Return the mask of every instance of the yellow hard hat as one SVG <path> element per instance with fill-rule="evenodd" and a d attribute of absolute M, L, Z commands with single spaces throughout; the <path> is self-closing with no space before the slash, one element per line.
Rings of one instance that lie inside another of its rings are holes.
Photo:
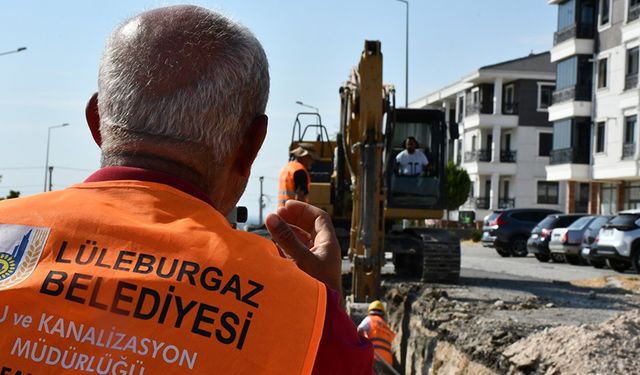
<path fill-rule="evenodd" d="M 385 313 L 385 308 L 382 302 L 378 300 L 374 300 L 376 301 L 371 302 L 369 306 L 368 307 L 368 312 L 370 312 L 373 310 L 378 310 L 382 312 L 383 313 Z"/>

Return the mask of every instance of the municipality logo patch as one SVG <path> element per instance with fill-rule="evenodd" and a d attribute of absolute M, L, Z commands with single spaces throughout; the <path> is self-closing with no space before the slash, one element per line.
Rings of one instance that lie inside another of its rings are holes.
<path fill-rule="evenodd" d="M 49 234 L 51 228 L 34 227 L 6 224 L 0 224 L 0 290 L 9 288 L 27 279 L 35 269 L 37 265 Z"/>

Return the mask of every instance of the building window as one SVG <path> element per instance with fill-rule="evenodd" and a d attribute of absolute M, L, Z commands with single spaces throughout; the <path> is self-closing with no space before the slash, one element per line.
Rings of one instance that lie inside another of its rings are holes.
<path fill-rule="evenodd" d="M 627 144 L 631 144 L 635 143 L 635 138 L 634 138 L 636 122 L 636 115 L 631 115 L 633 116 L 626 116 L 625 118 L 624 139 L 624 143 Z"/>
<path fill-rule="evenodd" d="M 587 213 L 589 204 L 589 196 L 590 192 L 589 183 L 576 183 L 574 186 L 575 191 L 574 192 L 574 213 Z"/>
<path fill-rule="evenodd" d="M 554 84 L 538 83 L 538 111 L 546 111 L 548 107 L 552 104 L 552 94 L 555 88 Z"/>
<path fill-rule="evenodd" d="M 640 208 L 640 184 L 636 182 L 626 182 L 624 185 L 624 196 L 623 209 L 635 209 Z"/>
<path fill-rule="evenodd" d="M 570 28 L 575 25 L 576 21 L 575 12 L 575 0 L 569 0 L 559 5 L 558 10 L 558 26 L 557 31 L 562 31 Z"/>
<path fill-rule="evenodd" d="M 604 152 L 605 144 L 605 122 L 598 122 L 596 125 L 596 141 L 595 139 L 596 148 L 595 152 L 598 153 L 602 153 Z"/>
<path fill-rule="evenodd" d="M 458 97 L 457 120 L 459 124 L 460 123 L 463 121 L 464 115 L 464 95 L 463 97 L 462 95 Z"/>
<path fill-rule="evenodd" d="M 575 86 L 577 81 L 577 76 L 578 62 L 577 55 L 568 59 L 561 61 L 557 64 L 557 68 L 556 89 L 559 90 L 570 87 Z"/>
<path fill-rule="evenodd" d="M 607 58 L 603 58 L 598 61 L 598 78 L 597 87 L 600 88 L 606 88 L 607 86 L 607 64 L 608 60 Z"/>
<path fill-rule="evenodd" d="M 608 24 L 610 20 L 610 14 L 611 0 L 600 0 L 599 9 L 600 18 L 599 25 L 603 26 L 604 25 Z"/>
<path fill-rule="evenodd" d="M 640 0 L 629 0 L 629 7 L 627 17 L 627 22 L 631 22 L 639 18 L 639 13 L 638 11 L 640 7 Z"/>
<path fill-rule="evenodd" d="M 639 50 L 638 46 L 627 50 L 627 61 L 625 80 L 625 90 L 634 88 L 637 86 L 638 78 L 638 70 Z"/>
<path fill-rule="evenodd" d="M 550 156 L 551 150 L 552 150 L 553 138 L 553 133 L 539 133 L 539 147 L 538 156 L 546 156 L 546 157 Z"/>
<path fill-rule="evenodd" d="M 558 204 L 559 188 L 559 182 L 543 181 L 538 181 L 537 192 L 537 204 Z"/>
<path fill-rule="evenodd" d="M 504 91 L 504 113 L 511 114 L 515 113 L 516 112 L 515 103 L 515 89 L 513 84 L 505 86 Z"/>
<path fill-rule="evenodd" d="M 570 119 L 563 120 L 554 122 L 553 127 L 553 150 L 559 150 L 564 149 L 571 148 L 572 144 L 572 120 Z"/>
<path fill-rule="evenodd" d="M 601 184 L 601 198 L 600 213 L 603 215 L 611 215 L 617 213 L 617 188 L 615 184 Z"/>

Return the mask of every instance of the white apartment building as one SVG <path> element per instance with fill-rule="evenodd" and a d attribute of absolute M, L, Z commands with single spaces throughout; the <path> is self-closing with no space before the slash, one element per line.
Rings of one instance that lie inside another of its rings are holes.
<path fill-rule="evenodd" d="M 549 110 L 549 120 L 553 122 L 554 136 L 550 164 L 547 168 L 547 179 L 567 185 L 567 212 L 585 212 L 607 214 L 630 208 L 640 208 L 640 146 L 637 119 L 640 100 L 638 81 L 638 69 L 640 38 L 640 0 L 552 0 L 548 2 L 558 6 L 558 28 L 554 36 L 554 46 L 551 51 L 551 59 L 557 66 L 556 90 L 553 94 L 553 103 Z"/>
<path fill-rule="evenodd" d="M 474 210 L 478 221 L 493 210 L 514 207 L 543 207 L 555 209 L 563 209 L 565 193 L 561 183 L 546 180 L 545 166 L 549 163 L 552 141 L 552 128 L 548 118 L 547 108 L 551 103 L 551 98 L 555 83 L 555 68 L 550 61 L 550 56 L 547 52 L 483 67 L 448 86 L 415 101 L 409 106 L 419 108 L 444 108 L 448 124 L 457 123 L 460 135 L 458 139 L 450 139 L 448 144 L 449 158 L 467 170 L 472 182 L 470 198 L 459 210 Z"/>

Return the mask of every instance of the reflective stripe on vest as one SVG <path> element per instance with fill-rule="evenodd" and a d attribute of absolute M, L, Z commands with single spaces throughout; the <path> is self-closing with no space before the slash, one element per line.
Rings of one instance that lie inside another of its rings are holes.
<path fill-rule="evenodd" d="M 296 199 L 296 190 L 294 178 L 294 173 L 302 169 L 305 173 L 307 178 L 307 191 L 310 191 L 310 175 L 303 165 L 295 160 L 287 163 L 282 169 L 279 176 L 278 203 L 278 207 L 284 206 L 284 203 L 288 200 Z M 306 196 L 304 201 L 307 201 Z"/>
<path fill-rule="evenodd" d="M 371 321 L 371 327 L 367 336 L 373 343 L 375 352 L 381 356 L 389 365 L 393 365 L 393 358 L 391 348 L 391 344 L 395 336 L 395 334 L 388 326 L 384 319 L 378 315 L 370 314 L 369 317 Z"/>
<path fill-rule="evenodd" d="M 232 229 L 223 216 L 209 205 L 185 193 L 162 184 L 134 181 L 110 181 L 79 184 L 64 190 L 0 202 L 0 356 L 12 368 L 25 374 L 85 374 L 89 372 L 144 374 L 311 374 L 322 333 L 326 307 L 326 287 L 299 270 L 293 262 L 279 257 L 275 245 L 261 237 Z M 14 316 L 22 317 L 14 325 Z"/>

